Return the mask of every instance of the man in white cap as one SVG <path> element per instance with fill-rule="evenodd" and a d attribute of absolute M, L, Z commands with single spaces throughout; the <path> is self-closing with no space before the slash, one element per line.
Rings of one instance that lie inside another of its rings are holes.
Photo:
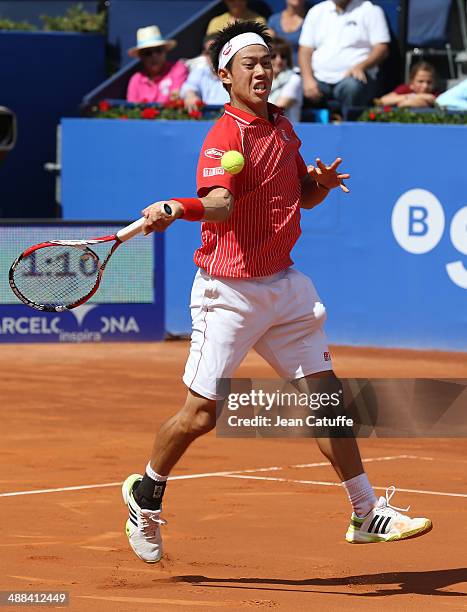
<path fill-rule="evenodd" d="M 301 209 L 311 209 L 323 201 L 333 188 L 349 191 L 342 181 L 350 176 L 339 172 L 340 157 L 328 167 L 317 158 L 315 166 L 307 166 L 299 152 L 301 142 L 280 109 L 267 102 L 273 79 L 269 38 L 266 28 L 254 22 L 232 24 L 219 33 L 210 49 L 213 66 L 231 97 L 223 115 L 210 130 L 202 146 L 197 173 L 197 198 L 174 198 L 152 204 L 143 211 L 145 218 L 144 233 L 163 231 L 177 220 L 202 221 L 202 245 L 194 255 L 199 269 L 193 285 L 191 304 L 193 327 L 190 351 L 183 378 L 187 391 L 186 405 L 160 428 L 144 475 L 134 474 L 125 479 L 121 492 L 130 512 L 126 527 L 130 545 L 138 557 L 147 562 L 157 562 L 162 558 L 161 504 L 169 473 L 191 443 L 198 437 L 213 429 L 216 423 L 216 401 L 226 397 L 216 380 L 231 378 L 249 350 L 254 347 L 273 367 L 281 377 L 307 393 L 318 384 L 323 389 L 335 388 L 340 384 L 333 373 L 330 354 L 323 328 L 325 310 L 311 280 L 292 267 L 290 252 L 299 237 Z M 322 431 L 317 441 L 320 449 L 332 464 L 349 497 L 353 512 L 346 535 L 347 542 L 383 542 L 421 535 L 431 529 L 431 520 L 405 516 L 389 503 L 393 493 L 392 487 L 378 500 L 363 468 L 358 447 L 352 431 L 342 427 L 330 432 L 331 427 Z M 220 163 L 225 151 L 236 151 L 243 154 L 246 163 L 240 174 L 227 173 Z"/>
<path fill-rule="evenodd" d="M 155 25 L 137 29 L 137 45 L 128 50 L 129 57 L 140 58 L 142 65 L 142 70 L 134 73 L 128 84 L 127 97 L 128 102 L 139 103 L 145 102 L 152 103 L 165 103 L 177 96 L 188 75 L 188 69 L 182 61 L 172 62 L 167 61 L 167 53 L 177 45 L 176 41 L 171 39 L 165 40 L 161 35 L 159 28 Z"/>

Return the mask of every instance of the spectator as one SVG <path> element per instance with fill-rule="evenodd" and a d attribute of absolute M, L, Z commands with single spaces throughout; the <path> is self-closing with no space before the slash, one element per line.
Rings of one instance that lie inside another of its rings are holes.
<path fill-rule="evenodd" d="M 201 54 L 193 58 L 184 60 L 184 61 L 190 72 L 196 69 L 201 67 L 210 66 L 209 53 L 209 49 L 215 37 L 214 33 L 205 36 L 203 40 L 203 48 Z"/>
<path fill-rule="evenodd" d="M 208 54 L 206 64 L 192 70 L 182 87 L 180 96 L 184 99 L 185 108 L 189 111 L 197 109 L 200 102 L 207 105 L 223 105 L 231 100 L 229 95 L 218 76 L 213 71 L 212 62 Z"/>
<path fill-rule="evenodd" d="M 286 40 L 291 45 L 293 53 L 293 64 L 298 66 L 298 50 L 299 40 L 305 15 L 307 11 L 305 0 L 286 0 L 286 6 L 284 10 L 271 16 L 268 21 L 268 26 L 273 32 L 275 36 L 280 37 Z"/>
<path fill-rule="evenodd" d="M 436 101 L 439 106 L 446 107 L 451 110 L 467 111 L 467 79 L 464 80 L 440 95 Z"/>
<path fill-rule="evenodd" d="M 422 61 L 413 65 L 410 72 L 410 77 L 409 84 L 401 84 L 393 91 L 374 101 L 379 105 L 405 107 L 427 107 L 434 106 L 436 98 L 440 93 L 434 91 L 436 76 L 435 68 L 427 62 Z"/>
<path fill-rule="evenodd" d="M 375 97 L 378 67 L 388 54 L 390 36 L 383 10 L 368 0 L 326 0 L 311 8 L 305 18 L 299 42 L 299 63 L 303 79 L 304 95 L 315 103 L 335 98 L 343 107 L 365 105 Z"/>
<path fill-rule="evenodd" d="M 224 0 L 228 10 L 229 11 L 215 17 L 209 22 L 206 34 L 213 34 L 223 29 L 236 21 L 256 21 L 262 24 L 266 24 L 266 19 L 262 16 L 248 9 L 247 0 Z"/>
<path fill-rule="evenodd" d="M 280 38 L 275 38 L 272 43 L 271 56 L 273 71 L 273 81 L 269 101 L 284 109 L 284 115 L 290 120 L 296 122 L 300 121 L 301 110 L 303 99 L 303 95 L 301 77 L 293 71 L 292 54 L 292 49 L 288 42 Z"/>
<path fill-rule="evenodd" d="M 177 45 L 176 40 L 164 40 L 158 27 L 154 25 L 137 30 L 137 45 L 128 51 L 129 57 L 140 58 L 142 65 L 142 70 L 133 74 L 129 82 L 127 93 L 127 101 L 137 103 L 145 102 L 154 103 L 163 103 L 178 96 L 179 91 L 188 74 L 188 70 L 184 63 L 180 61 L 173 63 L 167 61 L 167 53 Z"/>

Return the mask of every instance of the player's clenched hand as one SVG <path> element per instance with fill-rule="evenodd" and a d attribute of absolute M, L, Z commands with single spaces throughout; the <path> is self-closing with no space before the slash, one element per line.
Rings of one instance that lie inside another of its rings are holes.
<path fill-rule="evenodd" d="M 349 190 L 342 181 L 351 177 L 349 173 L 338 173 L 337 167 L 341 164 L 342 160 L 341 158 L 337 158 L 330 166 L 326 166 L 318 157 L 316 160 L 316 166 L 308 165 L 308 175 L 320 185 L 330 190 L 339 186 L 346 194 Z"/>
<path fill-rule="evenodd" d="M 181 204 L 179 202 L 172 200 L 167 201 L 162 201 L 154 203 L 142 210 L 142 215 L 146 218 L 142 228 L 142 233 L 146 235 L 154 231 L 157 232 L 162 232 L 178 218 L 182 215 L 183 211 Z M 165 204 L 169 204 L 174 214 L 169 215 L 164 211 L 163 206 Z"/>

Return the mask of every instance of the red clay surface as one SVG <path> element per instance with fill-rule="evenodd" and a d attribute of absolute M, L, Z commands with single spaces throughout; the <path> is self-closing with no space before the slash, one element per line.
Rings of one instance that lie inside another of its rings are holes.
<path fill-rule="evenodd" d="M 424 537 L 400 543 L 360 546 L 348 545 L 343 538 L 349 520 L 349 505 L 341 487 L 291 481 L 337 482 L 330 466 L 295 467 L 324 460 L 312 440 L 220 439 L 213 433 L 195 442 L 173 473 L 179 476 L 276 467 L 281 469 L 173 480 L 168 486 L 164 504 L 166 558 L 154 567 L 139 561 L 129 549 L 124 531 L 126 516 L 118 485 L 30 495 L 0 496 L 2 535 L 0 546 L 0 590 L 69 590 L 72 610 L 165 610 L 258 609 L 335 611 L 340 610 L 460 610 L 466 608 L 467 443 L 465 439 L 373 439 L 360 441 L 369 477 L 375 487 L 397 486 L 419 492 L 399 492 L 392 501 L 399 506 L 411 505 L 411 515 L 431 516 L 435 529 Z M 188 346 L 186 342 L 132 345 L 2 346 L 0 389 L 2 429 L 0 493 L 122 482 L 129 473 L 144 470 L 155 431 L 183 402 L 186 390 L 180 381 Z M 467 377 L 467 355 L 334 348 L 334 366 L 339 376 L 424 377 Z M 252 352 L 237 374 L 267 378 L 274 373 Z"/>

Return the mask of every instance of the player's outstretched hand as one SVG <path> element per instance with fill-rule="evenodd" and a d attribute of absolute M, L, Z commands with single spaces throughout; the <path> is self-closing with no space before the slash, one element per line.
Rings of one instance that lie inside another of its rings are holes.
<path fill-rule="evenodd" d="M 142 215 L 146 218 L 142 228 L 142 232 L 145 236 L 154 231 L 157 232 L 163 232 L 178 218 L 182 215 L 183 210 L 180 203 L 174 200 L 160 201 L 150 205 L 142 210 Z M 164 204 L 169 204 L 173 212 L 173 215 L 168 215 L 163 208 Z"/>
<path fill-rule="evenodd" d="M 347 193 L 350 191 L 343 182 L 346 179 L 350 178 L 350 174 L 346 173 L 338 173 L 337 167 L 341 164 L 342 160 L 341 158 L 337 158 L 330 166 L 326 166 L 318 157 L 316 160 L 316 166 L 308 165 L 308 173 L 312 179 L 316 180 L 321 185 L 329 190 L 337 187 L 341 188 L 343 192 Z"/>

